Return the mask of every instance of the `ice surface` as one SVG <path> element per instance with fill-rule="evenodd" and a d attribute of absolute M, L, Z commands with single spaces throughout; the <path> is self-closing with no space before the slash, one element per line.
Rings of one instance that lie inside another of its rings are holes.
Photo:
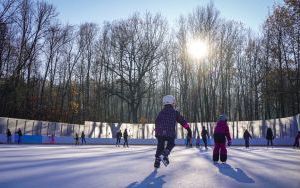
<path fill-rule="evenodd" d="M 179 146 L 175 147 L 170 156 L 170 163 L 168 167 L 161 166 L 156 172 L 153 167 L 155 148 L 154 146 L 130 146 L 129 148 L 117 147 L 111 145 L 101 146 L 61 146 L 53 145 L 49 146 L 41 145 L 0 145 L 0 188 L 12 188 L 16 187 L 25 188 L 39 187 L 48 188 L 57 188 L 61 187 L 68 188 L 80 187 L 95 188 L 103 187 L 107 188 L 112 187 L 187 187 L 252 187 L 300 187 L 300 150 L 295 150 L 291 148 L 279 148 L 253 147 L 247 150 L 242 147 L 233 147 L 228 149 L 228 159 L 227 164 L 220 164 L 214 165 L 211 160 L 212 153 L 212 149 L 205 150 L 194 148 L 187 148 Z"/>

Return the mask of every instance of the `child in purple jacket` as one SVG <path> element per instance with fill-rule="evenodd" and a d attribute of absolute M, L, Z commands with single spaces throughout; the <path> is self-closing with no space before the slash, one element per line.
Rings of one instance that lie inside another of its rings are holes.
<path fill-rule="evenodd" d="M 172 149 L 174 148 L 175 144 L 176 131 L 175 126 L 176 128 L 176 122 L 180 123 L 188 132 L 188 136 L 191 137 L 192 133 L 188 123 L 187 122 L 184 118 L 178 111 L 174 109 L 175 105 L 175 99 L 172 95 L 168 95 L 163 97 L 163 103 L 164 107 L 160 112 L 157 117 L 155 121 L 155 135 L 157 139 L 158 143 L 157 144 L 157 150 L 156 150 L 154 166 L 154 167 L 159 169 L 161 160 L 166 167 L 169 163 L 169 159 L 168 157 Z M 166 148 L 165 146 L 165 142 L 167 142 Z"/>
<path fill-rule="evenodd" d="M 220 115 L 216 126 L 214 130 L 214 140 L 215 144 L 213 152 L 213 160 L 214 162 L 218 162 L 220 158 L 221 162 L 225 163 L 227 159 L 226 138 L 227 139 L 227 143 L 229 147 L 231 144 L 231 139 L 229 131 L 229 128 L 227 124 L 227 117 L 224 115 Z"/>

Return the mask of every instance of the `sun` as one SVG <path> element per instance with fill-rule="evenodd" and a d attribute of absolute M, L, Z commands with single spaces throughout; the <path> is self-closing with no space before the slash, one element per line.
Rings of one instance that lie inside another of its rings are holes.
<path fill-rule="evenodd" d="M 198 39 L 194 39 L 194 40 L 189 41 L 187 45 L 187 49 L 188 53 L 192 58 L 197 59 L 201 59 L 207 56 L 208 54 L 208 46 L 206 42 L 202 40 Z"/>

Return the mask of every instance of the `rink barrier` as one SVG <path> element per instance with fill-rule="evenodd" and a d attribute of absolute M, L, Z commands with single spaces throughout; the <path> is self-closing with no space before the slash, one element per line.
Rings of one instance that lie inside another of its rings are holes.
<path fill-rule="evenodd" d="M 155 139 L 155 125 L 153 124 L 111 123 L 87 121 L 83 124 L 72 124 L 57 122 L 52 122 L 33 120 L 20 119 L 14 118 L 0 117 L 0 134 L 5 134 L 7 128 L 9 128 L 13 135 L 20 128 L 23 134 L 26 135 L 47 136 L 54 135 L 57 137 L 74 137 L 75 133 L 81 134 L 82 130 L 84 132 L 87 138 L 114 138 L 118 130 L 124 131 L 126 128 L 128 131 L 129 137 L 133 139 Z M 276 138 L 294 138 L 297 133 L 300 129 L 300 116 L 298 113 L 297 115 L 289 117 L 265 120 L 247 121 L 228 121 L 229 130 L 232 138 L 237 139 L 243 138 L 244 129 L 248 129 L 253 138 L 265 138 L 267 128 L 271 128 Z M 209 138 L 211 138 L 215 126 L 215 122 L 203 122 L 199 123 L 190 123 L 190 125 L 194 139 L 202 132 L 202 126 L 206 127 L 209 134 Z M 177 124 L 176 129 L 176 139 L 184 139 L 187 133 L 181 125 Z"/>
<path fill-rule="evenodd" d="M 53 141 L 51 136 L 44 136 L 28 135 L 24 135 L 21 140 L 21 144 L 75 144 L 75 139 L 72 137 L 54 137 Z M 116 139 L 110 138 L 86 138 L 86 142 L 87 144 L 110 145 L 115 145 L 116 141 Z M 155 139 L 129 139 L 128 141 L 129 145 L 155 145 L 157 144 L 157 140 Z M 275 146 L 292 146 L 294 142 L 294 138 L 276 138 L 273 142 Z M 261 146 L 265 146 L 267 143 L 266 139 L 260 138 L 256 138 L 254 139 L 250 139 L 250 145 Z M 244 146 L 244 139 L 233 139 L 232 142 L 232 146 Z M 174 144 L 182 146 L 185 145 L 186 141 L 185 139 L 176 139 Z M 7 140 L 6 135 L 2 134 L 0 134 L 0 144 L 6 144 Z M 19 136 L 16 135 L 12 136 L 12 144 L 17 144 L 18 137 Z M 213 139 L 208 139 L 208 145 L 210 146 L 214 145 Z M 193 138 L 193 146 L 195 146 L 196 142 L 195 138 L 194 140 Z M 121 139 L 121 146 L 124 142 L 123 138 Z M 204 145 L 202 140 L 201 139 L 200 144 L 202 146 Z M 81 139 L 79 139 L 79 143 L 81 144 Z"/>

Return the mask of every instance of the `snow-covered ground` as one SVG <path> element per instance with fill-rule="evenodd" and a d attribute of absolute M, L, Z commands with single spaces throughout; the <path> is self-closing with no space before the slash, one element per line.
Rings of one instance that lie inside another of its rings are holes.
<path fill-rule="evenodd" d="M 100 146 L 74 146 L 68 145 L 64 146 L 52 145 L 0 145 L 0 188 L 12 188 L 17 187 L 24 188 L 43 187 L 60 188 L 58 187 L 70 188 L 79 187 L 84 188 L 137 187 L 241 187 L 283 187 L 290 188 L 295 187 L 300 188 L 300 150 L 296 150 L 282 147 L 280 148 L 253 147 L 246 151 L 243 147 L 233 147 L 228 150 L 229 154 L 228 158 L 227 165 L 214 165 L 211 160 L 212 152 L 210 147 L 208 151 L 195 148 L 187 148 L 180 146 L 176 146 L 172 152 L 170 158 L 170 164 L 167 168 L 163 166 L 155 172 L 153 165 L 155 146 L 131 146 L 127 148 L 122 147 L 118 148 L 110 145 Z"/>

